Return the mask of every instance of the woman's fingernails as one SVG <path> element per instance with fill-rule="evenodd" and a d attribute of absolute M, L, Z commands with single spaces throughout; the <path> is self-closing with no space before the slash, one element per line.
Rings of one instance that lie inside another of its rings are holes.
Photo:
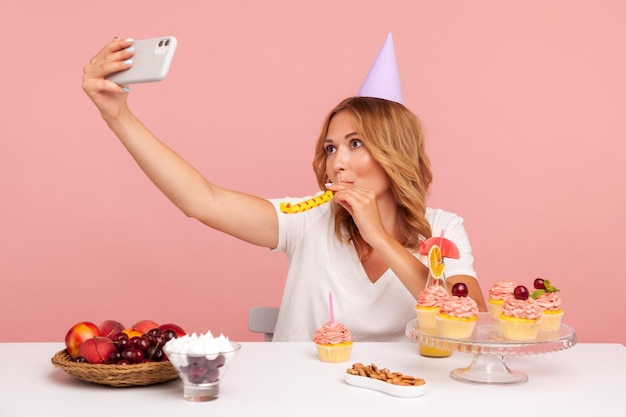
<path fill-rule="evenodd" d="M 127 54 L 128 53 L 130 53 L 134 52 L 135 48 L 134 47 L 130 47 L 126 49 Z"/>
<path fill-rule="evenodd" d="M 333 183 L 331 182 L 329 182 L 324 185 L 327 187 L 329 187 L 333 185 Z"/>
<path fill-rule="evenodd" d="M 125 41 L 128 42 L 134 42 L 134 39 L 132 38 L 126 38 Z"/>
<path fill-rule="evenodd" d="M 128 93 L 132 90 L 128 87 L 124 87 L 121 89 L 127 93 Z"/>
<path fill-rule="evenodd" d="M 129 65 L 133 63 L 133 60 L 132 59 L 128 59 L 124 61 L 124 64 Z"/>

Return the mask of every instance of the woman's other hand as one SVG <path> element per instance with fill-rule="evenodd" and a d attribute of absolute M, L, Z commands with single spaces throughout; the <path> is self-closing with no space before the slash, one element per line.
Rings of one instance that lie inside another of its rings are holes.
<path fill-rule="evenodd" d="M 337 183 L 329 187 L 334 193 L 333 199 L 338 204 L 345 208 L 351 215 L 363 239 L 371 245 L 379 239 L 381 235 L 386 233 L 379 211 L 376 193 L 372 190 L 367 189 L 352 184 L 342 183 Z"/>

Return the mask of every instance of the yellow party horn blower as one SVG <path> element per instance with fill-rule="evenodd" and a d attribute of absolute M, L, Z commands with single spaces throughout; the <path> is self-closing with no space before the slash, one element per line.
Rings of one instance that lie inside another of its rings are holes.
<path fill-rule="evenodd" d="M 280 202 L 280 210 L 282 213 L 289 214 L 299 213 L 319 206 L 328 202 L 332 199 L 333 195 L 332 191 L 329 190 L 324 193 L 298 203 L 284 202 Z"/>

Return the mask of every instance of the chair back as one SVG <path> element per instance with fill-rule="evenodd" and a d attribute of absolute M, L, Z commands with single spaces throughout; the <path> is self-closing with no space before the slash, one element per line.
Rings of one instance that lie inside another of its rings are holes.
<path fill-rule="evenodd" d="M 277 307 L 267 307 L 255 306 L 250 308 L 248 316 L 248 330 L 255 333 L 264 333 L 264 341 L 270 342 L 272 341 L 274 330 L 278 316 L 279 308 Z"/>

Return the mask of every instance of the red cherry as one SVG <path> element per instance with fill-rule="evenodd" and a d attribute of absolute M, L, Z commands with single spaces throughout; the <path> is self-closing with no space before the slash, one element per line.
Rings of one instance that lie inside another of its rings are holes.
<path fill-rule="evenodd" d="M 544 281 L 545 280 L 541 278 L 537 278 L 534 280 L 534 284 L 533 284 L 535 289 L 546 289 Z"/>
<path fill-rule="evenodd" d="M 524 286 L 520 285 L 516 287 L 515 288 L 513 294 L 516 299 L 521 300 L 525 300 L 529 298 L 529 292 L 527 288 Z"/>
<path fill-rule="evenodd" d="M 460 297 L 464 297 L 468 296 L 469 291 L 467 286 L 463 283 L 459 282 L 454 284 L 450 293 L 454 296 Z"/>

